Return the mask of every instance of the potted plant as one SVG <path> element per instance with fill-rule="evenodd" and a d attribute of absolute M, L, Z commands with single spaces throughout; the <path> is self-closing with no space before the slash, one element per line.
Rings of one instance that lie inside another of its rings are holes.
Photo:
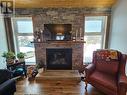
<path fill-rule="evenodd" d="M 15 56 L 14 52 L 10 51 L 8 52 L 4 52 L 2 56 L 2 57 L 6 58 L 7 65 L 8 64 L 13 64 L 14 62 Z"/>
<path fill-rule="evenodd" d="M 36 68 L 39 73 L 41 73 L 46 70 L 45 69 L 46 66 L 42 60 L 41 60 L 36 64 Z"/>
<path fill-rule="evenodd" d="M 25 53 L 21 52 L 19 52 L 18 54 L 17 52 L 17 57 L 19 61 L 20 62 L 24 62 L 25 60 Z"/>

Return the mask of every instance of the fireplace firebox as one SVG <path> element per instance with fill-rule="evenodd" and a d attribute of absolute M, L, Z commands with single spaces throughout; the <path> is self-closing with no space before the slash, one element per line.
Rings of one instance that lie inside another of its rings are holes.
<path fill-rule="evenodd" d="M 47 62 L 46 60 L 47 64 L 47 69 L 50 70 L 71 70 L 72 68 L 72 49 L 70 48 L 50 48 L 46 49 L 46 58 Z"/>

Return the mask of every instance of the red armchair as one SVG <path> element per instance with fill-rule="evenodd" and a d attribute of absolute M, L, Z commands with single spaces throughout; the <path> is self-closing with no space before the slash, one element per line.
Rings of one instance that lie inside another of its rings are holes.
<path fill-rule="evenodd" d="M 107 95 L 126 95 L 127 87 L 127 78 L 125 74 L 125 63 L 126 65 L 127 56 L 123 54 L 122 55 L 119 51 L 113 50 L 98 50 L 93 52 L 93 59 L 92 64 L 88 65 L 85 69 L 86 75 L 86 81 L 85 79 L 86 85 L 86 91 L 87 89 L 87 83 L 89 83 Z"/>

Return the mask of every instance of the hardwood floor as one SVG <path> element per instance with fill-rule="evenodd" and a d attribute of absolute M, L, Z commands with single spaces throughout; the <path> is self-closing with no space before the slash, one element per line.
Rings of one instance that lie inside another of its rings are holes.
<path fill-rule="evenodd" d="M 70 82 L 66 81 L 58 81 L 52 80 L 54 81 L 49 81 L 49 80 L 44 82 L 38 81 L 39 82 L 33 81 L 31 81 L 31 82 L 26 79 L 22 79 L 24 80 L 17 81 L 17 86 L 16 84 L 17 90 L 15 94 L 16 95 L 105 95 L 101 93 L 96 89 L 90 85 L 88 85 L 88 91 L 86 92 L 84 88 L 85 88 L 85 83 L 82 81 L 78 83 L 76 83 L 72 81 L 73 82 L 69 81 Z"/>
<path fill-rule="evenodd" d="M 17 90 L 15 94 L 16 95 L 105 95 L 103 94 L 96 89 L 90 85 L 88 85 L 88 90 L 86 93 L 85 88 L 85 83 L 83 81 L 79 81 L 68 79 L 70 80 L 66 79 L 62 80 L 57 78 L 55 81 L 55 79 L 39 80 L 28 81 L 27 77 L 26 79 L 24 79 L 17 81 L 17 86 L 16 84 Z M 55 74 L 53 75 L 57 75 L 59 74 Z M 43 74 L 46 75 L 47 77 L 47 74 Z"/>

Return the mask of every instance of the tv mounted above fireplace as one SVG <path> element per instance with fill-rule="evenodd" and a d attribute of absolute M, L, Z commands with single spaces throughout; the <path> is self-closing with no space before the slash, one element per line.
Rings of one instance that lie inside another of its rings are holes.
<path fill-rule="evenodd" d="M 47 35 L 49 41 L 50 40 L 71 40 L 71 36 L 72 26 L 71 24 L 44 24 L 44 34 Z"/>

